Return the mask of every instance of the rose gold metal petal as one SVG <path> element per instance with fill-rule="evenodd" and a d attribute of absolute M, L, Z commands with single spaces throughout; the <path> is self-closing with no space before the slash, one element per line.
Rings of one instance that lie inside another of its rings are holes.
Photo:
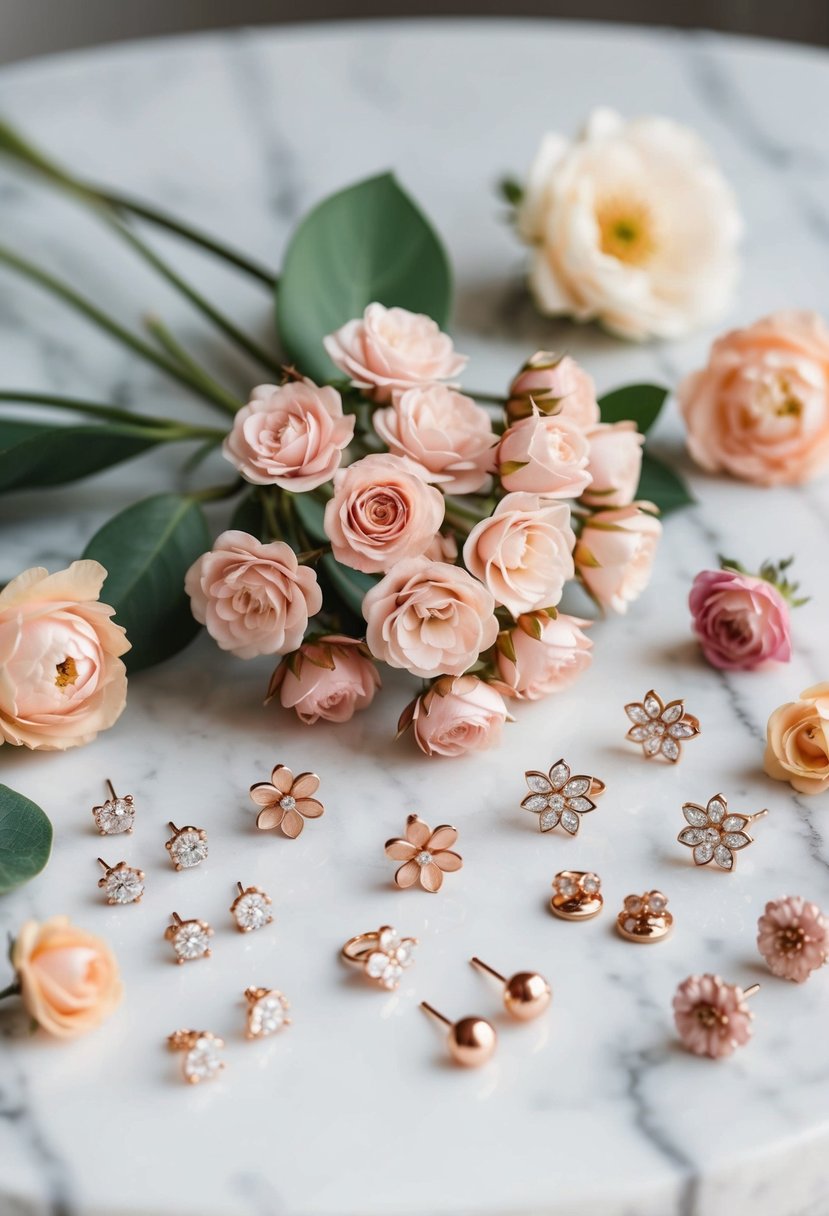
<path fill-rule="evenodd" d="M 385 853 L 391 859 L 401 861 L 406 861 L 411 860 L 418 848 L 410 842 L 399 838 L 394 838 L 387 841 L 385 845 Z"/>
<path fill-rule="evenodd" d="M 300 814 L 307 818 L 316 818 L 321 816 L 324 812 L 324 805 L 314 798 L 303 797 L 296 800 L 296 808 Z"/>
<path fill-rule="evenodd" d="M 256 824 L 257 828 L 261 830 L 269 830 L 277 828 L 281 825 L 284 816 L 284 812 L 280 806 L 271 806 L 263 809 L 257 817 Z"/>
<path fill-rule="evenodd" d="M 420 867 L 420 878 L 421 886 L 426 890 L 432 893 L 439 891 L 443 883 L 443 874 L 441 869 L 434 860 Z"/>
<path fill-rule="evenodd" d="M 261 806 L 267 806 L 279 801 L 279 793 L 271 782 L 254 783 L 250 788 L 250 796 L 254 803 Z"/>
<path fill-rule="evenodd" d="M 300 835 L 304 827 L 304 821 L 301 815 L 295 809 L 291 809 L 284 812 L 284 817 L 281 824 L 281 830 L 289 838 L 294 839 Z"/>
<path fill-rule="evenodd" d="M 421 868 L 418 862 L 414 860 L 409 860 L 395 872 L 394 880 L 397 885 L 402 888 L 409 888 L 419 880 Z"/>
<path fill-rule="evenodd" d="M 461 856 L 453 851 L 444 850 L 432 854 L 433 861 L 443 872 L 452 872 L 460 870 L 463 864 Z"/>
<path fill-rule="evenodd" d="M 449 825 L 441 825 L 431 834 L 428 844 L 429 851 L 435 852 L 451 848 L 457 840 L 458 836 L 457 829 Z"/>
<path fill-rule="evenodd" d="M 271 780 L 275 788 L 283 794 L 290 794 L 293 783 L 293 775 L 290 769 L 280 764 L 273 769 L 271 776 Z"/>
<path fill-rule="evenodd" d="M 407 840 L 418 848 L 422 848 L 426 846 L 431 836 L 431 830 L 427 824 L 416 815 L 409 815 L 405 831 L 405 836 Z"/>
<path fill-rule="evenodd" d="M 318 790 L 320 783 L 320 779 L 316 774 L 309 772 L 304 772 L 297 775 L 293 782 L 291 792 L 296 799 L 312 796 Z"/>

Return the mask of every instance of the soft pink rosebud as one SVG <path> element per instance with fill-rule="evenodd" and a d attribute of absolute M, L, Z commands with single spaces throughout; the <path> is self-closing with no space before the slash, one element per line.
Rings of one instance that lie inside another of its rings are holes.
<path fill-rule="evenodd" d="M 378 671 L 364 643 L 341 635 L 328 635 L 311 642 L 307 642 L 279 665 L 272 678 L 268 693 L 268 700 L 278 693 L 282 707 L 294 710 L 302 722 L 309 725 L 321 720 L 339 723 L 349 721 L 355 712 L 369 707 L 381 683 Z"/>
<path fill-rule="evenodd" d="M 499 743 L 502 726 L 508 718 L 506 706 L 500 694 L 486 683 L 474 676 L 450 677 L 446 676 L 439 679 L 405 711 L 400 723 L 401 730 L 411 723 L 418 747 L 429 756 L 458 756 L 471 751 L 483 750 Z"/>
<path fill-rule="evenodd" d="M 689 598 L 694 631 L 700 642 L 705 657 L 713 666 L 728 670 L 751 670 L 773 661 L 788 662 L 792 655 L 789 608 L 783 596 L 774 585 L 764 579 L 730 570 L 708 570 L 696 575 Z"/>
<path fill-rule="evenodd" d="M 587 432 L 600 422 L 600 413 L 593 378 L 569 356 L 561 356 L 552 352 L 538 351 L 524 365 L 510 387 L 506 411 L 508 421 L 513 422 L 530 415 L 534 404 L 542 414 L 557 414 L 568 418 Z"/>
<path fill-rule="evenodd" d="M 393 406 L 373 412 L 373 423 L 377 432 L 393 454 L 409 458 L 416 466 L 425 480 L 438 484 L 445 493 L 459 495 L 477 492 L 485 485 L 494 466 L 494 448 L 496 440 L 488 413 L 471 398 L 443 384 L 432 384 L 393 393 Z"/>
<path fill-rule="evenodd" d="M 580 496 L 591 482 L 588 470 L 589 446 L 585 432 L 575 423 L 562 415 L 544 416 L 536 409 L 533 414 L 509 427 L 502 437 L 496 453 L 496 464 L 504 490 L 538 494 L 548 497 L 574 498 Z"/>
<path fill-rule="evenodd" d="M 649 583 L 655 554 L 662 531 L 661 522 L 634 504 L 624 508 L 598 512 L 586 521 L 574 552 L 576 569 L 586 588 L 602 607 L 618 613 L 625 613 L 629 604 L 638 598 Z"/>
<path fill-rule="evenodd" d="M 589 455 L 588 471 L 593 479 L 581 498 L 585 504 L 607 508 L 628 506 L 635 498 L 641 474 L 642 460 L 642 448 L 645 438 L 632 421 L 620 421 L 613 424 L 603 424 L 588 433 Z"/>
<path fill-rule="evenodd" d="M 591 622 L 560 613 L 554 620 L 540 613 L 531 618 L 537 627 L 526 630 L 519 625 L 509 631 L 505 638 L 499 637 L 496 653 L 497 669 L 504 688 L 517 698 L 534 701 L 560 691 L 572 684 L 590 664 L 592 643 L 583 631 Z"/>

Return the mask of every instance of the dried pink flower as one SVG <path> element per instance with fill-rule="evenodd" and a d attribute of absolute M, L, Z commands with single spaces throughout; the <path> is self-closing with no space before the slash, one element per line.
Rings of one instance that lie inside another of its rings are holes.
<path fill-rule="evenodd" d="M 757 945 L 760 952 L 774 975 L 799 983 L 804 982 L 812 972 L 822 966 L 829 953 L 829 925 L 818 906 L 798 896 L 790 896 L 768 902 L 758 921 Z"/>
<path fill-rule="evenodd" d="M 716 975 L 706 974 L 701 976 L 690 976 L 679 985 L 673 1000 L 675 1023 L 682 1043 L 692 1053 L 716 1059 L 730 1055 L 739 1046 L 745 1045 L 751 1037 L 751 1025 L 752 1015 L 745 1002 L 746 995 L 740 987 L 726 983 Z"/>

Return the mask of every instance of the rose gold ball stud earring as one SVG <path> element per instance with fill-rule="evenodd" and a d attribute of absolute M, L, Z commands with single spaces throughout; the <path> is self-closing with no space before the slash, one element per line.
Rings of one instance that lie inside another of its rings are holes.
<path fill-rule="evenodd" d="M 207 958 L 211 956 L 210 939 L 214 934 L 207 922 L 197 919 L 183 920 L 175 911 L 172 915 L 173 923 L 166 928 L 164 938 L 171 943 L 178 964 L 203 958 Z"/>
<path fill-rule="evenodd" d="M 517 1020 L 528 1021 L 540 1016 L 549 1007 L 552 997 L 550 985 L 540 974 L 532 972 L 519 972 L 507 979 L 477 957 L 473 957 L 470 961 L 473 966 L 486 972 L 504 984 L 503 997 L 504 1005 L 508 1013 Z"/>
<path fill-rule="evenodd" d="M 346 964 L 361 966 L 366 978 L 389 990 L 396 990 L 404 970 L 411 966 L 414 960 L 414 951 L 418 944 L 417 938 L 408 937 L 402 938 L 392 926 L 382 926 L 378 931 L 360 934 L 348 940 L 341 949 L 341 958 Z"/>
<path fill-rule="evenodd" d="M 183 1052 L 182 1069 L 184 1080 L 191 1084 L 196 1084 L 202 1081 L 214 1079 L 226 1065 L 220 1054 L 225 1045 L 222 1039 L 207 1031 L 179 1030 L 168 1036 L 167 1042 L 170 1050 Z"/>
<path fill-rule="evenodd" d="M 522 808 L 538 815 L 540 832 L 549 832 L 559 825 L 572 836 L 579 832 L 581 816 L 595 809 L 595 803 L 589 795 L 595 797 L 603 793 L 606 787 L 600 779 L 585 775 L 571 776 L 570 766 L 562 758 L 552 766 L 548 774 L 533 770 L 526 771 L 525 776 L 530 792 L 521 803 Z"/>
<path fill-rule="evenodd" d="M 700 976 L 690 976 L 680 984 L 673 999 L 674 1018 L 679 1036 L 684 1046 L 693 1053 L 715 1059 L 731 1055 L 737 1047 L 745 1045 L 751 1037 L 753 1016 L 745 1002 L 759 990 L 759 984 L 755 984 L 744 990 L 738 986 L 726 983 L 716 975 L 707 974 Z"/>
<path fill-rule="evenodd" d="M 281 992 L 273 989 L 248 987 L 243 994 L 248 1005 L 245 1036 L 249 1039 L 253 1039 L 269 1037 L 292 1023 L 288 1013 L 290 1004 Z"/>
<path fill-rule="evenodd" d="M 633 724 L 625 736 L 631 741 L 641 744 L 646 760 L 661 757 L 672 763 L 678 762 L 681 754 L 682 741 L 687 741 L 700 734 L 700 725 L 697 718 L 685 712 L 683 699 L 677 699 L 666 704 L 654 690 L 649 690 L 641 702 L 628 703 L 625 707 L 625 712 Z"/>
<path fill-rule="evenodd" d="M 718 867 L 731 872 L 736 864 L 735 853 L 753 843 L 753 838 L 744 830 L 748 824 L 768 814 L 768 810 L 764 809 L 752 815 L 736 814 L 729 813 L 725 796 L 720 793 L 713 796 L 704 808 L 698 804 L 687 803 L 682 806 L 683 814 L 688 824 L 678 835 L 677 840 L 693 850 L 693 859 L 697 866 L 704 866 L 713 860 Z"/>
<path fill-rule="evenodd" d="M 207 832 L 191 825 L 179 828 L 169 821 L 168 826 L 173 833 L 172 837 L 167 841 L 165 846 L 177 871 L 197 866 L 208 857 Z"/>
<path fill-rule="evenodd" d="M 598 875 L 593 872 L 583 872 L 566 870 L 556 874 L 553 883 L 554 894 L 550 901 L 550 908 L 554 915 L 562 919 L 574 921 L 591 919 L 601 911 L 603 906 L 603 897 L 601 893 L 601 881 Z"/>
<path fill-rule="evenodd" d="M 133 832 L 135 817 L 135 808 L 133 796 L 129 795 L 120 798 L 116 793 L 111 782 L 108 778 L 106 784 L 110 793 L 110 798 L 100 805 L 92 807 L 92 812 L 99 835 L 110 835 Z"/>
<path fill-rule="evenodd" d="M 497 1035 L 493 1026 L 485 1019 L 475 1016 L 467 1016 L 454 1023 L 426 1002 L 421 1002 L 421 1008 L 432 1017 L 449 1027 L 449 1033 L 447 1041 L 449 1053 L 457 1064 L 466 1067 L 477 1067 L 489 1060 L 494 1052 L 497 1041 Z"/>
<path fill-rule="evenodd" d="M 273 916 L 270 911 L 272 902 L 269 896 L 258 888 L 254 886 L 243 888 L 241 883 L 237 881 L 237 888 L 238 894 L 230 907 L 230 912 L 234 919 L 239 930 L 246 933 L 264 927 L 273 922 Z"/>
<path fill-rule="evenodd" d="M 145 875 L 143 871 L 129 866 L 125 861 L 121 861 L 114 867 L 109 866 L 103 859 L 98 858 L 98 863 L 105 869 L 105 874 L 98 882 L 98 887 L 104 890 L 108 904 L 127 904 L 140 901 L 144 893 L 145 887 Z"/>
<path fill-rule="evenodd" d="M 629 895 L 625 898 L 623 907 L 616 919 L 617 930 L 624 939 L 637 943 L 647 943 L 663 940 L 670 935 L 673 927 L 673 916 L 667 909 L 668 900 L 664 894 L 656 889 L 641 895 Z"/>

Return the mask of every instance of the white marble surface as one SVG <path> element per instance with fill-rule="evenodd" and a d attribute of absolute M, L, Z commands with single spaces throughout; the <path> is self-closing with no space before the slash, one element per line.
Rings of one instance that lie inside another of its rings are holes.
<path fill-rule="evenodd" d="M 260 701 L 270 664 L 224 659 L 204 638 L 168 665 L 134 680 L 123 720 L 90 748 L 60 756 L 1 750 L 0 777 L 42 803 L 56 823 L 55 853 L 46 873 L 0 905 L 0 929 L 63 911 L 111 939 L 123 964 L 128 999 L 104 1029 L 69 1046 L 25 1035 L 16 1016 L 0 1018 L 0 1208 L 5 1216 L 599 1216 L 824 1216 L 829 1210 L 829 1062 L 826 1027 L 828 973 L 798 989 L 765 975 L 754 947 L 754 923 L 766 899 L 797 891 L 829 906 L 827 810 L 762 777 L 764 723 L 773 706 L 829 673 L 826 621 L 829 484 L 770 492 L 693 476 L 701 506 L 669 521 L 654 583 L 633 613 L 595 627 L 595 665 L 572 693 L 520 712 L 501 751 L 463 762 L 429 762 L 388 738 L 392 717 L 407 694 L 396 678 L 371 710 L 346 727 L 305 729 Z M 829 60 L 818 52 L 703 36 L 548 23 L 360 25 L 234 34 L 126 47 L 21 66 L 0 73 L 0 107 L 80 170 L 165 203 L 277 264 L 289 227 L 316 198 L 359 177 L 392 165 L 444 232 L 458 272 L 457 342 L 472 355 L 469 384 L 497 389 L 536 346 L 566 346 L 591 367 L 602 387 L 645 377 L 671 381 L 701 358 L 710 334 L 677 346 L 636 347 L 536 318 L 519 292 L 521 257 L 492 197 L 502 170 L 523 170 L 544 128 L 575 129 L 593 103 L 667 114 L 696 126 L 714 147 L 740 196 L 747 220 L 746 268 L 733 322 L 781 305 L 829 309 Z M 685 602 L 691 577 L 722 550 L 750 563 L 796 551 L 811 603 L 797 614 L 793 663 L 767 674 L 724 677 L 703 666 L 690 640 Z M 3 274 L 0 283 L 0 381 L 196 414 L 192 403 L 42 295 Z M 4 173 L 0 179 L 3 239 L 58 268 L 130 323 L 151 305 L 204 350 L 209 336 L 183 306 L 73 207 Z M 40 560 L 54 567 L 73 557 L 110 511 L 169 481 L 171 464 L 157 455 L 63 492 L 1 500 L 0 579 Z M 539 968 L 555 987 L 553 1010 L 541 1023 L 502 1029 L 497 1058 L 478 1073 L 446 1067 L 439 1034 L 416 1007 L 426 997 L 451 1014 L 498 1014 L 498 992 L 467 965 L 474 951 L 501 969 Z M 727 1063 L 696 1060 L 676 1048 L 669 1008 L 674 985 L 689 972 L 708 968 L 744 985 L 760 980 L 754 1042 Z M 517 810 L 526 766 L 545 766 L 561 754 L 605 779 L 609 791 L 576 840 L 535 833 L 533 819 Z M 675 840 L 683 800 L 703 800 L 720 788 L 738 809 L 772 808 L 734 875 L 696 870 Z M 458 825 L 465 866 L 437 896 L 394 890 L 382 847 L 411 810 Z M 320 771 L 328 812 L 295 842 L 255 836 L 246 789 L 278 760 Z M 142 906 L 114 910 L 99 903 L 91 814 L 107 774 L 140 803 L 136 835 L 103 849 L 148 871 Z M 685 697 L 705 729 L 676 770 L 647 764 L 625 743 L 623 704 L 652 686 Z M 385 995 L 344 975 L 336 954 L 345 937 L 390 921 L 423 943 L 398 995 Z M 612 920 L 623 895 L 655 885 L 669 893 L 678 928 L 670 942 L 642 951 L 615 937 Z M 224 1035 L 229 1066 L 220 1082 L 192 1090 L 181 1085 L 163 1037 L 188 1024 Z M 606 913 L 586 926 L 555 921 L 544 909 L 556 869 L 594 867 L 604 878 Z M 295 1025 L 268 1044 L 243 1042 L 241 992 L 249 983 L 280 986 L 293 1001 Z M 185 249 L 180 260 L 244 322 L 268 332 L 268 299 Z M 214 922 L 213 959 L 176 969 L 161 936 L 171 910 Z M 172 816 L 208 828 L 212 855 L 199 872 L 175 874 L 166 861 L 164 823 Z M 276 924 L 242 939 L 226 914 L 237 878 L 273 893 Z M 656 442 L 670 458 L 684 462 L 676 419 L 661 422 Z M 241 389 L 252 373 L 224 352 L 218 366 Z"/>

